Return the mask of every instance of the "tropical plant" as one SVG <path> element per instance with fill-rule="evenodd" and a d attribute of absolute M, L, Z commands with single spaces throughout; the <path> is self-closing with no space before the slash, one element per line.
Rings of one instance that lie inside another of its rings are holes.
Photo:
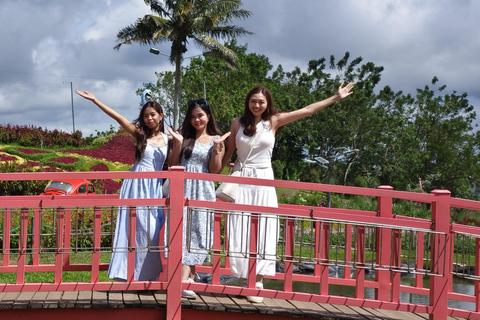
<path fill-rule="evenodd" d="M 179 121 L 179 109 L 178 102 L 181 78 L 181 64 L 187 49 L 187 44 L 190 39 L 196 46 L 210 51 L 216 56 L 226 61 L 229 66 L 236 67 L 236 56 L 234 52 L 220 43 L 218 39 L 232 39 L 242 35 L 251 33 L 240 27 L 228 23 L 235 19 L 244 19 L 250 16 L 251 12 L 240 8 L 241 0 L 167 0 L 163 1 L 151 0 L 144 0 L 145 4 L 150 6 L 150 10 L 156 14 L 148 14 L 138 20 L 134 23 L 120 30 L 117 34 L 117 44 L 114 49 L 119 49 L 122 44 L 130 44 L 134 42 L 144 45 L 150 45 L 162 42 L 171 42 L 170 62 L 175 65 L 174 122 L 174 129 L 178 129 Z"/>

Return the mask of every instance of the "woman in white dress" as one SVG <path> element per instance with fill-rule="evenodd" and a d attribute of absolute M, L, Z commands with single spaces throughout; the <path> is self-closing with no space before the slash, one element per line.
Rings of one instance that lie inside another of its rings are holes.
<path fill-rule="evenodd" d="M 287 112 L 279 112 L 275 109 L 272 96 L 267 88 L 260 86 L 255 87 L 247 94 L 243 116 L 235 118 L 231 126 L 231 138 L 228 139 L 227 146 L 222 165 L 225 166 L 236 149 L 238 160 L 235 170 L 242 168 L 241 176 L 268 179 L 274 179 L 271 161 L 276 132 L 281 127 L 287 124 L 313 114 L 334 103 L 352 94 L 353 83 L 349 83 L 345 86 L 340 85 L 336 94 L 324 100 L 316 102 L 298 110 Z M 248 274 L 248 257 L 250 237 L 250 213 L 231 213 L 228 220 L 229 254 L 231 271 L 235 277 L 246 279 Z M 263 289 L 263 276 L 275 276 L 276 249 L 278 238 L 278 220 L 276 216 L 264 214 L 259 217 L 257 249 L 256 289 Z M 277 196 L 274 187 L 246 185 L 240 185 L 234 203 L 278 207 Z M 250 295 L 246 300 L 256 303 L 261 303 L 264 298 Z M 244 163 L 251 148 L 252 150 L 245 165 Z"/>
<path fill-rule="evenodd" d="M 152 101 L 145 101 L 140 111 L 139 117 L 132 122 L 99 100 L 90 92 L 76 90 L 77 94 L 98 106 L 102 111 L 115 120 L 134 138 L 136 143 L 135 150 L 136 163 L 129 171 L 160 171 L 168 157 L 178 162 L 179 153 L 170 152 L 168 156 L 168 137 L 164 132 L 164 119 L 163 110 L 159 103 Z M 134 281 L 150 281 L 157 280 L 162 269 L 160 253 L 158 248 L 160 231 L 163 226 L 165 219 L 163 209 L 156 207 L 138 206 L 136 214 L 135 254 Z M 117 214 L 112 252 L 108 273 L 109 278 L 119 281 L 127 281 L 128 247 L 128 240 L 130 235 L 129 226 L 129 209 L 121 206 Z M 162 198 L 162 179 L 152 178 L 154 179 L 125 179 L 120 190 L 119 199 L 134 198 Z M 176 135 L 171 128 L 167 128 L 172 135 Z"/>

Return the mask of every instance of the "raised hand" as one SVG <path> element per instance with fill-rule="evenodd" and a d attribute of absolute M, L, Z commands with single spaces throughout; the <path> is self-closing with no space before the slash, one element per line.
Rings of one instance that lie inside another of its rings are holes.
<path fill-rule="evenodd" d="M 76 90 L 76 93 L 82 97 L 88 100 L 91 100 L 92 101 L 96 99 L 96 97 L 91 93 L 87 91 L 82 91 Z"/>
<path fill-rule="evenodd" d="M 183 142 L 183 137 L 178 131 L 174 131 L 171 127 L 167 126 L 167 130 L 170 134 L 175 142 L 176 143 L 181 146 Z"/>
<path fill-rule="evenodd" d="M 231 134 L 231 132 L 228 132 L 223 135 L 214 139 L 213 142 L 213 150 L 217 152 L 217 153 L 222 151 L 224 146 L 224 142 Z"/>
<path fill-rule="evenodd" d="M 354 92 L 352 91 L 351 91 L 354 85 L 354 82 L 349 82 L 344 88 L 343 86 L 343 82 L 339 87 L 337 93 L 340 98 L 341 99 L 342 99 L 348 96 Z"/>

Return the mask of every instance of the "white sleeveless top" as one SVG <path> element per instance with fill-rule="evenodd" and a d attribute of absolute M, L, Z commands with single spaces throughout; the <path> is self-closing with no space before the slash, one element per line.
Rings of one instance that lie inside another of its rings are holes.
<path fill-rule="evenodd" d="M 270 128 L 270 122 L 261 120 L 256 127 L 256 135 L 260 134 L 252 151 L 247 160 L 245 167 L 259 168 L 270 168 L 273 149 L 275 142 L 275 137 Z M 246 159 L 248 154 L 255 139 L 255 135 L 251 137 L 247 136 L 243 133 L 243 126 L 241 126 L 238 131 L 235 138 L 236 143 L 237 155 L 241 163 L 237 164 L 235 169 L 239 169 Z M 261 127 L 263 125 L 263 130 L 260 135 Z"/>

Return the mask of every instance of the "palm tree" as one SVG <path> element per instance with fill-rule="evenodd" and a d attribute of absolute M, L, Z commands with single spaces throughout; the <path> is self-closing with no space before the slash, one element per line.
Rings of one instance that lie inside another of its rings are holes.
<path fill-rule="evenodd" d="M 171 42 L 170 62 L 175 65 L 174 116 L 174 129 L 178 129 L 179 123 L 179 107 L 178 102 L 181 77 L 181 64 L 190 39 L 197 47 L 213 52 L 216 56 L 221 58 L 232 68 L 236 68 L 236 56 L 234 52 L 221 44 L 218 39 L 231 39 L 243 35 L 252 33 L 240 27 L 228 24 L 235 19 L 245 19 L 252 15 L 250 11 L 240 9 L 241 0 L 144 0 L 145 4 L 150 6 L 151 11 L 156 14 L 149 14 L 139 19 L 134 23 L 118 31 L 115 49 L 118 50 L 122 44 L 131 44 L 135 42 L 145 46 L 167 41 Z"/>

